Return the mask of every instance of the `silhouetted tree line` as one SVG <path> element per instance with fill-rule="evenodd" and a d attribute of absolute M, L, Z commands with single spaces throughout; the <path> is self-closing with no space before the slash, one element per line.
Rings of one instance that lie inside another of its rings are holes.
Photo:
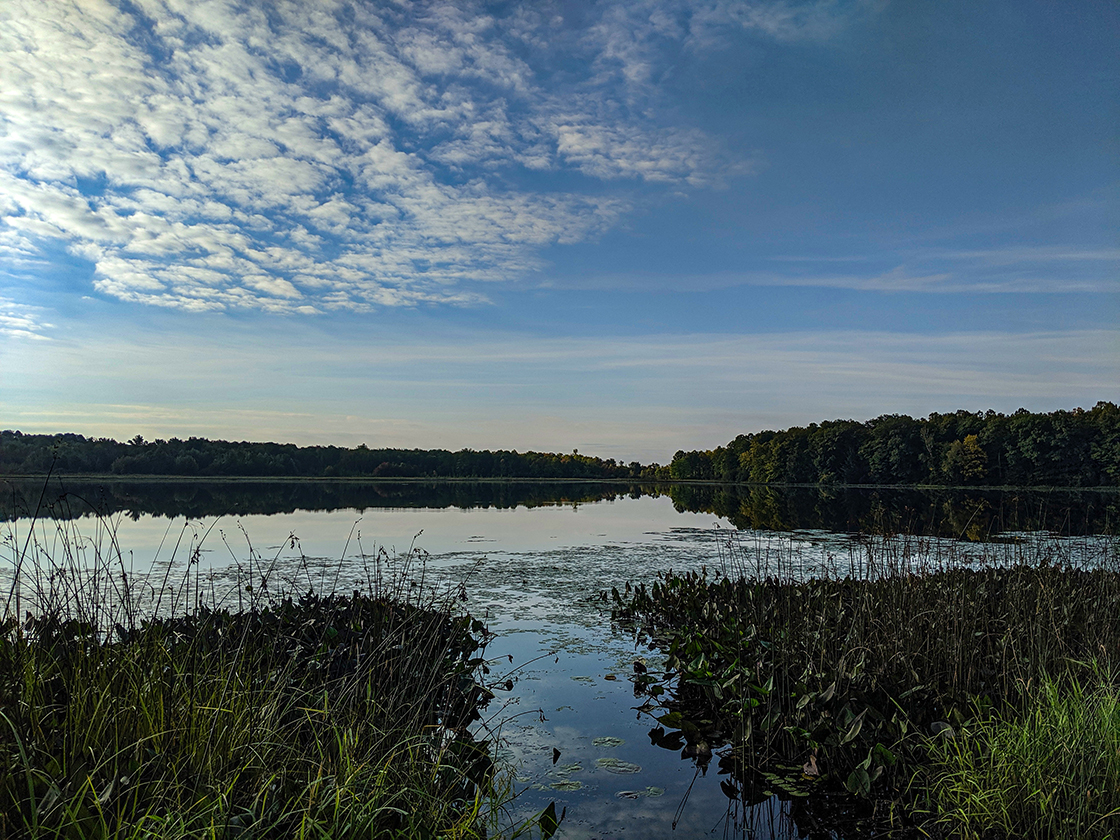
<path fill-rule="evenodd" d="M 198 438 L 145 441 L 140 435 L 125 443 L 107 438 L 88 438 L 77 434 L 33 435 L 7 430 L 0 432 L 0 474 L 42 474 L 51 471 L 68 474 L 99 474 L 226 477 L 334 477 L 545 478 L 632 479 L 652 476 L 657 468 L 581 455 L 507 451 L 381 449 L 322 446 L 301 447 L 291 444 L 236 442 Z"/>
<path fill-rule="evenodd" d="M 837 420 L 801 427 L 738 436 L 726 446 L 707 451 L 677 451 L 667 471 L 673 480 L 711 480 L 734 483 L 781 484 L 831 484 L 1021 486 L 1120 486 L 1120 407 L 1103 400 L 1091 409 L 1034 413 L 1022 409 L 1008 416 L 992 411 L 933 414 L 922 420 L 903 415 L 886 415 L 864 422 Z"/>

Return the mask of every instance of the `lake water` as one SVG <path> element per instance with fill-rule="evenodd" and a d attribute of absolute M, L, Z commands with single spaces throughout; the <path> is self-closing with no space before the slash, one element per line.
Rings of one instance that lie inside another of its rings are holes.
<path fill-rule="evenodd" d="M 0 512 L 1 575 L 11 576 L 13 560 L 30 537 L 51 557 L 72 556 L 81 564 L 116 551 L 132 575 L 177 573 L 190 561 L 216 596 L 232 604 L 247 583 L 273 591 L 362 589 L 372 575 L 399 573 L 425 587 L 464 588 L 466 608 L 497 634 L 487 649 L 495 685 L 512 679 L 486 710 L 487 722 L 515 776 L 518 795 L 507 809 L 512 824 L 553 802 L 567 813 L 558 838 L 738 837 L 793 838 L 805 831 L 794 803 L 775 798 L 745 811 L 721 791 L 715 761 L 704 775 L 691 760 L 652 745 L 647 734 L 655 723 L 628 681 L 636 659 L 656 668 L 658 656 L 610 624 L 609 606 L 599 594 L 630 582 L 651 582 L 660 571 L 723 568 L 728 562 L 749 567 L 844 571 L 864 556 L 862 531 L 870 520 L 915 531 L 926 553 L 968 563 L 1010 544 L 1020 555 L 1036 544 L 1060 545 L 1070 561 L 1096 554 L 1116 518 L 1117 494 L 865 491 L 765 493 L 693 486 L 673 490 L 596 485 L 398 484 L 241 482 L 213 484 L 71 482 L 51 487 L 11 484 Z M 760 529 L 761 519 L 784 530 Z"/>

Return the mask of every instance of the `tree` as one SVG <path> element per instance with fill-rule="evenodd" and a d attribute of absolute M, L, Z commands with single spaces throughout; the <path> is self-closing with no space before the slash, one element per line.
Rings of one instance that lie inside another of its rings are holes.
<path fill-rule="evenodd" d="M 987 475 L 987 455 L 979 443 L 978 436 L 974 434 L 965 435 L 964 441 L 956 440 L 947 449 L 944 461 L 943 471 L 950 484 L 980 484 Z"/>

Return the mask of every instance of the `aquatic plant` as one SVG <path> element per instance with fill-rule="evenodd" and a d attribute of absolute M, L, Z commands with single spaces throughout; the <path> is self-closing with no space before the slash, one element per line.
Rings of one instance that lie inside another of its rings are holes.
<path fill-rule="evenodd" d="M 420 836 L 486 837 L 486 816 L 503 792 L 491 785 L 493 764 L 487 746 L 468 729 L 491 695 L 481 682 L 486 628 L 442 595 L 403 576 L 370 575 L 367 589 L 344 594 L 267 592 L 267 570 L 250 567 L 237 575 L 237 593 L 223 600 L 202 584 L 198 552 L 193 550 L 175 590 L 130 575 L 110 534 L 94 542 L 91 563 L 74 523 L 58 524 L 50 542 L 33 531 L 23 541 L 7 540 L 15 575 L 0 626 L 0 835 L 9 838 L 224 838 Z"/>
<path fill-rule="evenodd" d="M 1115 542 L 1096 542 L 1097 556 L 1077 560 L 1037 545 L 990 545 L 979 562 L 963 565 L 946 544 L 911 538 L 867 538 L 859 552 L 829 569 L 804 570 L 788 559 L 765 563 L 734 545 L 721 571 L 664 575 L 651 586 L 611 594 L 613 617 L 666 651 L 666 671 L 634 674 L 635 689 L 651 698 L 647 707 L 658 723 L 650 735 L 655 743 L 689 752 L 701 763 L 711 759 L 715 745 L 732 745 L 720 753 L 720 769 L 731 774 L 725 793 L 761 799 L 774 792 L 790 798 L 838 790 L 905 806 L 907 813 L 927 806 L 922 779 L 915 776 L 928 762 L 928 739 L 962 728 L 969 720 L 1014 719 L 1030 707 L 1035 687 L 1048 680 L 1081 680 L 1088 684 L 1120 666 L 1120 583 Z"/>

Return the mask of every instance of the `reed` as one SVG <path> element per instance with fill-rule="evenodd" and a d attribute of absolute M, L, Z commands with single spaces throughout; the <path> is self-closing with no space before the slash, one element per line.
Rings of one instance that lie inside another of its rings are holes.
<path fill-rule="evenodd" d="M 939 825 L 968 840 L 997 832 L 1010 837 L 1058 838 L 1075 837 L 1085 840 L 1107 840 L 1120 831 L 1120 696 L 1115 678 L 1099 672 L 1091 685 L 1068 679 L 1064 685 L 1049 679 L 1030 691 L 1029 705 L 1021 715 L 1005 720 L 977 720 L 966 725 L 953 739 L 937 739 L 931 744 L 932 760 L 931 797 L 937 809 Z"/>
<path fill-rule="evenodd" d="M 454 591 L 438 591 L 425 579 L 420 557 L 371 557 L 364 587 L 344 595 L 276 587 L 276 569 L 254 552 L 222 590 L 201 568 L 199 543 L 156 577 L 131 574 L 108 521 L 95 520 L 93 537 L 80 535 L 76 521 L 40 522 L 22 539 L 10 531 L 4 543 L 13 577 L 0 627 L 0 835 L 9 838 L 208 838 L 485 837 L 487 819 L 500 798 L 486 741 L 475 740 L 470 728 L 491 695 L 481 683 L 487 629 L 456 606 Z"/>

